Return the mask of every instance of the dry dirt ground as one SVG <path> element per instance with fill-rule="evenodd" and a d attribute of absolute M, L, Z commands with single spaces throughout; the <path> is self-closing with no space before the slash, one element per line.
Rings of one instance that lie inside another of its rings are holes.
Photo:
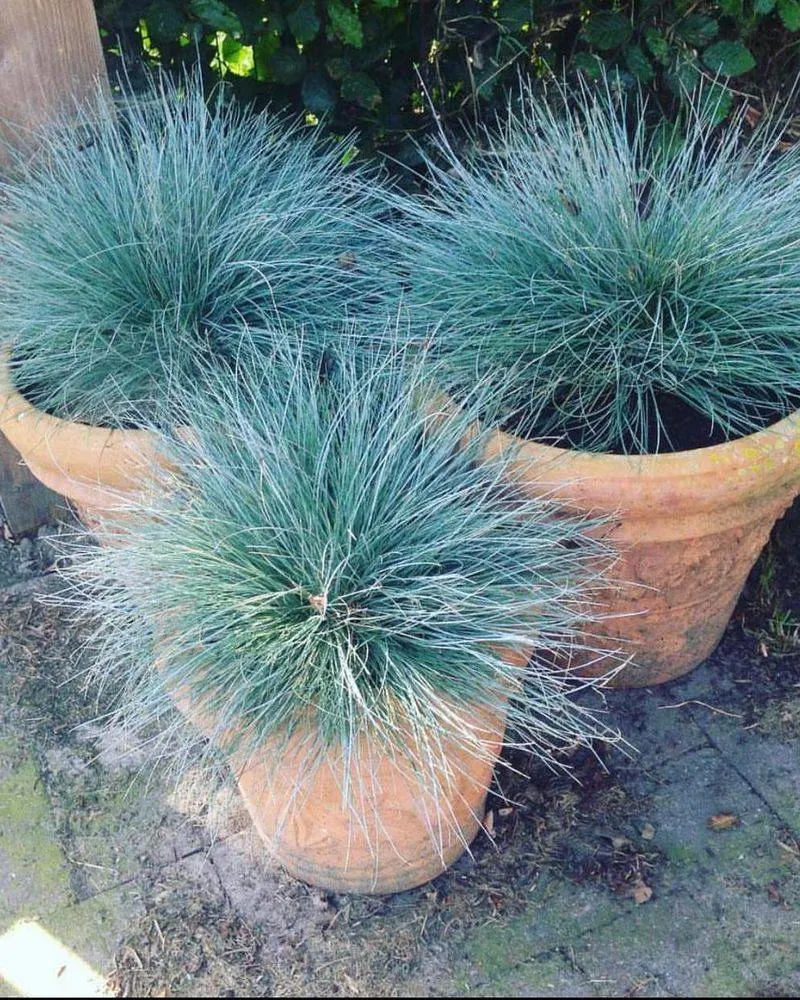
<path fill-rule="evenodd" d="M 587 754 L 572 757 L 575 781 L 517 760 L 525 772 L 506 789 L 515 805 L 491 798 L 486 831 L 453 869 L 419 890 L 386 897 L 342 896 L 307 887 L 274 870 L 223 774 L 189 773 L 176 787 L 118 732 L 104 731 L 95 721 L 104 704 L 82 685 L 81 636 L 65 615 L 40 601 L 57 583 L 47 536 L 29 543 L 0 542 L 0 938 L 20 920 L 34 921 L 89 962 L 120 996 L 796 996 L 800 991 L 800 633 L 800 513 L 796 510 L 777 528 L 716 654 L 684 680 L 649 690 L 608 693 L 608 709 L 638 751 L 632 758 L 600 747 L 600 761 Z M 1 977 L 0 996 L 18 995 Z"/>

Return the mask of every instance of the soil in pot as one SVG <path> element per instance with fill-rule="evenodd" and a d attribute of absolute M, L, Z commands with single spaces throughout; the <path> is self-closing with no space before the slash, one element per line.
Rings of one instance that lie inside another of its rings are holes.
<path fill-rule="evenodd" d="M 621 443 L 614 444 L 603 453 L 612 454 L 664 454 L 687 451 L 723 444 L 732 438 L 720 425 L 710 420 L 684 400 L 670 393 L 658 391 L 653 396 L 651 412 L 660 414 L 662 426 L 654 418 L 641 428 L 644 448 L 626 450 Z M 592 452 L 593 429 L 585 423 L 577 420 L 565 429 L 559 437 L 539 433 L 522 412 L 511 415 L 502 425 L 502 430 L 526 440 L 545 442 L 555 447 Z M 767 428 L 779 422 L 790 412 L 800 408 L 799 397 L 788 410 L 767 402 L 753 400 L 753 431 Z M 548 425 L 546 414 L 544 419 L 536 422 Z"/>

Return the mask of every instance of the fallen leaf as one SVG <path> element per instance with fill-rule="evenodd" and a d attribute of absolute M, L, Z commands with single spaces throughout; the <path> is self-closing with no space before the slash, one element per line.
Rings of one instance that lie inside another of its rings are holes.
<path fill-rule="evenodd" d="M 642 839 L 650 841 L 654 838 L 656 831 L 652 824 L 651 825 L 649 822 L 644 824 L 641 830 L 641 835 Z"/>
<path fill-rule="evenodd" d="M 496 912 L 502 910 L 505 905 L 505 898 L 499 894 L 490 892 L 489 897 L 492 907 Z"/>
<path fill-rule="evenodd" d="M 614 850 L 619 850 L 624 847 L 631 845 L 631 842 L 629 838 L 623 835 L 612 835 L 610 839 Z"/>
<path fill-rule="evenodd" d="M 780 905 L 785 904 L 785 901 L 779 890 L 777 883 L 773 882 L 767 886 L 767 893 L 770 899 L 776 904 Z"/>
<path fill-rule="evenodd" d="M 506 807 L 498 809 L 498 815 L 503 818 L 507 818 L 508 816 L 512 815 L 514 811 L 513 807 Z"/>
<path fill-rule="evenodd" d="M 489 810 L 485 815 L 483 823 L 483 828 L 487 835 L 493 838 L 494 834 L 494 814 L 493 810 Z"/>
<path fill-rule="evenodd" d="M 763 115 L 762 111 L 752 105 L 746 105 L 744 111 L 743 117 L 748 125 L 753 129 L 759 122 Z"/>
<path fill-rule="evenodd" d="M 721 812 L 723 813 L 714 814 L 708 817 L 707 824 L 708 828 L 715 831 L 728 830 L 740 825 L 741 821 L 736 814 L 729 812 Z"/>
<path fill-rule="evenodd" d="M 653 892 L 652 888 L 645 884 L 641 879 L 638 879 L 627 888 L 625 895 L 631 898 L 638 905 L 644 904 L 652 898 Z"/>

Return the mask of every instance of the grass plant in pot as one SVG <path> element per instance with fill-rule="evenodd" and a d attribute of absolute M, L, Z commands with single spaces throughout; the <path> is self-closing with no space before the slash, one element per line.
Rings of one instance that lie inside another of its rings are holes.
<path fill-rule="evenodd" d="M 780 124 L 775 117 L 751 135 L 746 128 L 746 107 L 723 131 L 707 124 L 713 91 L 677 126 L 649 127 L 645 102 L 617 94 L 608 82 L 557 95 L 559 108 L 526 90 L 510 105 L 505 123 L 483 133 L 465 157 L 443 138 L 428 161 L 428 189 L 422 197 L 390 196 L 408 222 L 394 234 L 407 261 L 411 299 L 418 318 L 435 325 L 434 352 L 448 365 L 450 390 L 458 397 L 478 378 L 492 381 L 503 415 L 487 452 L 494 457 L 512 444 L 536 472 L 528 492 L 556 491 L 568 510 L 619 518 L 609 537 L 623 551 L 604 601 L 619 614 L 600 626 L 613 649 L 622 644 L 633 660 L 615 682 L 638 687 L 683 675 L 708 656 L 719 641 L 746 578 L 775 521 L 800 489 L 800 148 L 779 152 Z"/>
<path fill-rule="evenodd" d="M 363 221 L 377 210 L 365 169 L 348 163 L 350 142 L 322 139 L 319 131 L 268 112 L 259 114 L 236 105 L 220 88 L 206 95 L 198 72 L 174 81 L 156 75 L 142 93 L 123 94 L 112 107 L 102 94 L 77 122 L 49 127 L 38 137 L 37 156 L 18 163 L 14 175 L 0 186 L 0 284 L 5 350 L 0 371 L 0 426 L 40 479 L 91 512 L 117 502 L 117 493 L 135 489 L 157 459 L 153 440 L 137 424 L 175 419 L 172 386 L 190 384 L 202 365 L 230 366 L 237 356 L 241 327 L 265 312 L 312 330 L 373 307 L 388 281 L 379 273 L 373 239 Z"/>
<path fill-rule="evenodd" d="M 126 525 L 118 546 L 79 551 L 70 570 L 82 609 L 98 622 L 96 672 L 101 680 L 120 679 L 119 720 L 129 727 L 147 729 L 173 702 L 228 756 L 257 829 L 286 869 L 305 880 L 338 891 L 386 892 L 408 888 L 432 878 L 462 853 L 479 829 L 494 764 L 503 745 L 523 746 L 558 766 L 560 748 L 619 738 L 587 700 L 598 682 L 548 668 L 528 653 L 535 648 L 564 649 L 579 640 L 577 626 L 591 611 L 591 592 L 610 557 L 605 543 L 587 533 L 594 522 L 559 514 L 547 500 L 522 497 L 508 477 L 507 461 L 476 462 L 482 441 L 462 447 L 473 413 L 429 413 L 421 370 L 396 355 L 364 365 L 331 351 L 312 364 L 280 350 L 258 383 L 213 381 L 188 409 L 197 432 L 191 442 L 176 441 L 169 455 L 181 472 L 172 491 Z"/>

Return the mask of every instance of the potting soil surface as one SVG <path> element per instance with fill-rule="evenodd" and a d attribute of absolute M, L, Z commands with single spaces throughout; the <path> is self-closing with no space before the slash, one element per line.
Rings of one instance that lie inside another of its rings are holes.
<path fill-rule="evenodd" d="M 607 693 L 607 710 L 638 751 L 631 756 L 606 748 L 567 755 L 573 779 L 517 759 L 525 774 L 504 781 L 511 802 L 490 798 L 483 834 L 452 870 L 417 890 L 381 898 L 337 895 L 300 884 L 273 866 L 228 782 L 205 771 L 185 774 L 177 785 L 124 732 L 102 728 L 103 699 L 81 682 L 87 658 L 79 628 L 41 598 L 59 586 L 47 537 L 26 544 L 0 543 L 0 996 L 36 995 L 8 957 L 22 930 L 61 950 L 52 975 L 66 983 L 79 956 L 109 996 L 490 996 L 539 997 L 797 996 L 800 992 L 800 633 L 800 515 L 797 508 L 777 527 L 715 655 L 684 679 L 658 688 Z M 47 955 L 39 949 L 29 971 L 47 972 Z"/>

